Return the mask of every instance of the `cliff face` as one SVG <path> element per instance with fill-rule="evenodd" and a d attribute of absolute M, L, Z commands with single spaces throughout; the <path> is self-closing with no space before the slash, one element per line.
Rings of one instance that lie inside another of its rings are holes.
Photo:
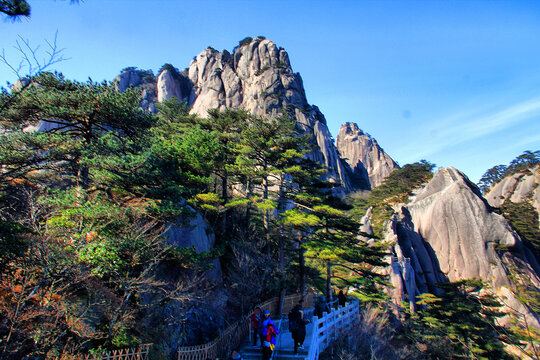
<path fill-rule="evenodd" d="M 526 315 L 530 324 L 540 327 L 539 319 L 532 311 L 518 301 L 512 292 L 516 286 L 517 278 L 527 279 L 528 284 L 536 288 L 540 287 L 540 270 L 531 252 L 524 246 L 519 237 L 510 227 L 504 217 L 493 212 L 476 187 L 460 172 L 453 168 L 445 168 L 438 171 L 431 180 L 412 197 L 409 203 L 398 206 L 386 234 L 387 241 L 391 241 L 395 244 L 392 252 L 397 259 L 405 259 L 414 271 L 414 278 L 412 283 L 392 267 L 390 271 L 394 282 L 400 278 L 398 289 L 406 289 L 409 297 L 414 293 L 419 294 L 427 290 L 437 293 L 435 283 L 446 280 L 453 281 L 478 277 L 488 283 L 489 289 L 504 298 L 507 309 L 514 308 Z M 393 296 L 402 301 L 404 295 L 394 292 Z M 406 287 L 412 284 L 412 290 Z"/>
<path fill-rule="evenodd" d="M 273 117 L 288 112 L 300 130 L 311 135 L 314 149 L 308 156 L 313 160 L 318 161 L 328 167 L 328 178 L 342 184 L 341 193 L 348 192 L 360 186 L 351 182 L 350 171 L 347 165 L 339 156 L 329 131 L 324 117 L 317 107 L 308 104 L 300 75 L 292 71 L 287 52 L 269 40 L 258 38 L 247 44 L 237 47 L 231 55 L 228 51 L 219 52 L 210 48 L 205 50 L 192 61 L 188 71 L 189 80 L 193 85 L 189 98 L 191 113 L 205 117 L 209 109 L 216 108 L 222 109 L 229 108 L 243 109 L 258 116 Z"/>
<path fill-rule="evenodd" d="M 131 86 L 142 89 L 142 99 L 140 105 L 143 109 L 153 112 L 155 111 L 154 106 L 157 100 L 156 78 L 151 70 L 141 70 L 133 67 L 129 67 L 121 71 L 123 72 L 115 78 L 114 82 L 118 91 L 124 91 Z"/>
<path fill-rule="evenodd" d="M 525 170 L 507 177 L 492 187 L 485 197 L 491 206 L 499 208 L 506 200 L 516 203 L 526 201 L 530 201 L 540 215 L 540 166 L 536 166 L 536 167 Z"/>
<path fill-rule="evenodd" d="M 209 109 L 243 109 L 258 116 L 273 117 L 286 113 L 296 122 L 298 129 L 309 135 L 314 149 L 308 156 L 312 160 L 319 162 L 328 168 L 327 179 L 341 183 L 338 193 L 342 194 L 355 190 L 364 190 L 379 185 L 382 181 L 397 165 L 379 146 L 375 140 L 362 132 L 356 124 L 347 123 L 340 131 L 337 145 L 342 153 L 341 157 L 328 129 L 325 117 L 317 107 L 308 103 L 300 74 L 293 72 L 287 52 L 282 48 L 278 48 L 272 41 L 261 38 L 257 38 L 235 48 L 232 54 L 226 50 L 219 52 L 212 48 L 208 48 L 195 57 L 188 68 L 180 72 L 169 65 L 155 78 L 151 72 L 129 68 L 124 69 L 116 79 L 117 88 L 122 92 L 130 86 L 143 88 L 142 108 L 154 111 L 154 104 L 174 97 L 187 102 L 191 109 L 191 113 L 205 118 Z M 343 157 L 349 158 L 346 162 Z"/>
<path fill-rule="evenodd" d="M 399 165 L 378 145 L 377 141 L 360 129 L 357 124 L 348 122 L 341 126 L 339 133 L 336 139 L 336 146 L 343 159 L 345 159 L 352 169 L 355 175 L 368 181 L 372 188 L 376 187 L 381 184 L 386 177 Z"/>

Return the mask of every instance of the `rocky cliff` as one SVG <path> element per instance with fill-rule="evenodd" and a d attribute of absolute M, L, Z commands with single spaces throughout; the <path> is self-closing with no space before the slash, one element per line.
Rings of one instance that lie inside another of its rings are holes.
<path fill-rule="evenodd" d="M 397 163 L 378 145 L 377 141 L 360 129 L 357 124 L 348 122 L 341 126 L 336 141 L 337 148 L 342 158 L 346 160 L 355 175 L 359 178 L 369 182 L 371 188 L 377 187 L 394 169 L 398 167 Z"/>
<path fill-rule="evenodd" d="M 287 52 L 283 48 L 279 48 L 271 41 L 260 37 L 252 40 L 246 39 L 230 53 L 226 50 L 219 52 L 212 48 L 208 48 L 194 58 L 189 67 L 182 71 L 178 71 L 170 64 L 165 65 L 155 81 L 150 81 L 147 72 L 133 68 L 127 68 L 116 78 L 117 88 L 121 91 L 130 86 L 143 87 L 143 99 L 140 106 L 154 112 L 153 103 L 175 97 L 188 103 L 192 113 L 206 118 L 208 110 L 214 108 L 223 109 L 227 108 L 242 109 L 259 116 L 272 117 L 287 113 L 297 123 L 297 127 L 303 132 L 311 135 L 313 150 L 308 156 L 313 160 L 320 162 L 328 168 L 328 179 L 342 184 L 338 191 L 342 194 L 359 189 L 369 189 L 367 178 L 354 174 L 349 165 L 340 157 L 326 123 L 326 119 L 317 107 L 308 103 L 300 74 L 293 72 Z"/>
<path fill-rule="evenodd" d="M 309 154 L 310 158 L 323 164 L 328 168 L 328 178 L 342 184 L 342 194 L 362 186 L 352 183 L 350 176 L 351 172 L 347 165 L 339 156 L 323 115 L 316 106 L 309 105 L 304 91 L 302 79 L 299 74 L 293 72 L 287 52 L 283 49 L 276 46 L 272 41 L 261 38 L 243 41 L 241 45 L 235 48 L 232 54 L 227 51 L 219 52 L 211 48 L 206 49 L 193 60 L 188 71 L 188 76 L 192 86 L 189 98 L 191 113 L 206 117 L 208 109 L 217 108 L 221 109 L 230 108 L 243 109 L 256 115 L 270 117 L 288 113 L 296 122 L 299 129 L 310 135 L 315 149 Z M 158 99 L 161 95 L 162 88 L 158 87 Z"/>
<path fill-rule="evenodd" d="M 526 279 L 527 284 L 537 289 L 540 287 L 540 270 L 532 254 L 523 244 L 519 237 L 502 216 L 495 213 L 468 178 L 456 169 L 450 168 L 440 169 L 426 185 L 417 191 L 408 203 L 395 207 L 395 212 L 386 232 L 386 240 L 394 244 L 392 265 L 401 261 L 414 270 L 414 282 L 406 280 L 405 266 L 394 266 L 390 268 L 391 279 L 395 286 L 393 295 L 398 301 L 403 299 L 406 290 L 408 297 L 427 291 L 437 292 L 435 283 L 446 280 L 453 281 L 478 277 L 488 283 L 490 290 L 502 297 L 508 309 L 516 309 L 527 316 L 528 322 L 540 328 L 540 323 L 537 316 L 513 295 L 519 278 Z"/>
<path fill-rule="evenodd" d="M 118 91 L 123 91 L 132 86 L 138 88 L 142 88 L 142 97 L 140 105 L 143 109 L 155 112 L 154 105 L 157 100 L 156 78 L 151 70 L 141 70 L 134 67 L 129 67 L 122 70 L 120 74 L 115 78 L 114 82 Z"/>
<path fill-rule="evenodd" d="M 506 201 L 510 201 L 515 203 L 519 203 L 525 201 L 530 201 L 538 213 L 540 213 L 540 166 L 536 166 L 536 167 L 524 170 L 515 174 L 506 177 L 492 187 L 485 197 L 491 206 L 498 208 Z"/>

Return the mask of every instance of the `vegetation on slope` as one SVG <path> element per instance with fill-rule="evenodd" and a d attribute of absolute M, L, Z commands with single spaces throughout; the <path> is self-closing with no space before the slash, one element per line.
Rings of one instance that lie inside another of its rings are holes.
<path fill-rule="evenodd" d="M 162 354 L 171 353 L 178 344 L 195 344 L 211 340 L 227 320 L 212 308 L 225 306 L 239 317 L 255 303 L 284 291 L 294 291 L 315 285 L 324 290 L 325 270 L 315 261 L 304 261 L 304 254 L 318 254 L 350 269 L 336 273 L 332 280 L 341 287 L 346 282 L 369 300 L 382 298 L 373 284 L 385 280 L 369 271 L 380 263 L 381 252 L 356 241 L 356 224 L 346 216 L 343 205 L 331 195 L 333 185 L 321 180 L 325 170 L 304 158 L 309 142 L 297 133 L 294 123 L 287 118 L 262 119 L 238 110 L 210 111 L 207 120 L 188 115 L 188 107 L 174 98 L 157 105 L 157 115 L 139 110 L 140 92 L 131 88 L 120 94 L 110 83 L 78 82 L 67 80 L 60 74 L 42 73 L 32 79 L 32 85 L 15 94 L 4 90 L 0 98 L 0 122 L 4 130 L 0 147 L 0 250 L 0 336 L 2 357 L 42 357 L 123 347 L 151 341 Z M 188 203 L 205 218 L 216 240 L 211 253 L 196 253 L 194 249 L 173 247 L 162 234 L 169 223 L 188 222 L 193 212 Z M 221 259 L 224 282 L 205 276 L 216 256 Z M 39 132 L 27 127 L 42 125 Z"/>
<path fill-rule="evenodd" d="M 372 207 L 372 216 L 371 221 L 375 235 L 380 238 L 384 230 L 385 222 L 390 219 L 394 212 L 393 205 L 401 203 L 406 203 L 413 190 L 422 184 L 430 180 L 433 175 L 432 171 L 435 165 L 423 160 L 416 163 L 406 165 L 399 169 L 394 170 L 384 181 L 381 185 L 372 190 L 367 198 L 361 194 L 349 196 L 349 201 L 354 207 L 351 213 L 355 219 L 359 220 L 365 215 L 368 208 Z"/>
<path fill-rule="evenodd" d="M 505 344 L 513 344 L 520 345 L 519 340 L 513 333 L 498 325 L 496 320 L 506 315 L 498 310 L 503 305 L 497 301 L 494 295 L 483 293 L 484 284 L 479 280 L 463 280 L 455 282 L 438 284 L 444 291 L 439 297 L 432 294 L 421 294 L 418 304 L 423 306 L 406 321 L 402 334 L 403 338 L 420 349 L 424 358 L 435 359 L 453 359 L 457 358 L 476 359 L 515 359 L 505 351 Z"/>
<path fill-rule="evenodd" d="M 497 165 L 487 170 L 480 179 L 477 185 L 484 194 L 493 186 L 506 177 L 517 173 L 540 164 L 540 150 L 535 151 L 526 151 L 511 161 L 508 166 L 504 165 Z"/>

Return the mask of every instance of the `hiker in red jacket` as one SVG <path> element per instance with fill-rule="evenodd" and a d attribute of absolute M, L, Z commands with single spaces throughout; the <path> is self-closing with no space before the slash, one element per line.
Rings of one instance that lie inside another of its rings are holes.
<path fill-rule="evenodd" d="M 264 344 L 263 342 L 262 360 L 269 360 L 271 357 L 275 347 L 276 341 L 276 335 L 277 335 L 279 331 L 274 328 L 274 326 L 273 322 L 268 322 L 266 327 L 263 332 L 265 339 Z"/>
<path fill-rule="evenodd" d="M 252 333 L 253 337 L 253 346 L 257 346 L 257 338 L 259 338 L 259 331 L 258 333 L 259 322 L 261 321 L 262 311 L 260 307 L 255 307 L 254 311 L 251 315 L 250 317 Z M 261 345 L 262 347 L 263 340 L 261 336 Z"/>

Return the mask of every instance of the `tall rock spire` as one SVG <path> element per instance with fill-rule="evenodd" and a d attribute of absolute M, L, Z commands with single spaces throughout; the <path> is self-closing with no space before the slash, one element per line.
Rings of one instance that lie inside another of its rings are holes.
<path fill-rule="evenodd" d="M 357 124 L 348 122 L 341 126 L 336 141 L 336 145 L 343 159 L 345 159 L 352 169 L 355 175 L 362 178 L 367 178 L 372 188 L 376 187 L 381 184 L 386 177 L 399 165 L 378 145 L 377 141 L 360 129 Z"/>
<path fill-rule="evenodd" d="M 286 50 L 277 47 L 272 41 L 260 37 L 255 39 L 247 39 L 234 49 L 232 54 L 227 51 L 219 52 L 212 48 L 208 48 L 195 57 L 191 63 L 187 72 L 183 72 L 180 77 L 190 82 L 191 86 L 189 97 L 190 112 L 206 118 L 207 111 L 214 108 L 223 109 L 227 108 L 242 109 L 258 116 L 273 117 L 288 113 L 301 131 L 310 135 L 314 150 L 307 156 L 311 159 L 319 162 L 328 168 L 327 176 L 329 180 L 341 183 L 340 192 L 344 193 L 357 189 L 359 185 L 353 183 L 349 167 L 340 157 L 327 126 L 325 117 L 316 106 L 308 105 L 301 76 L 293 72 Z M 172 94 L 178 86 L 172 78 L 158 84 L 158 98 L 167 98 L 166 94 Z M 162 73 L 158 78 L 163 79 Z"/>

